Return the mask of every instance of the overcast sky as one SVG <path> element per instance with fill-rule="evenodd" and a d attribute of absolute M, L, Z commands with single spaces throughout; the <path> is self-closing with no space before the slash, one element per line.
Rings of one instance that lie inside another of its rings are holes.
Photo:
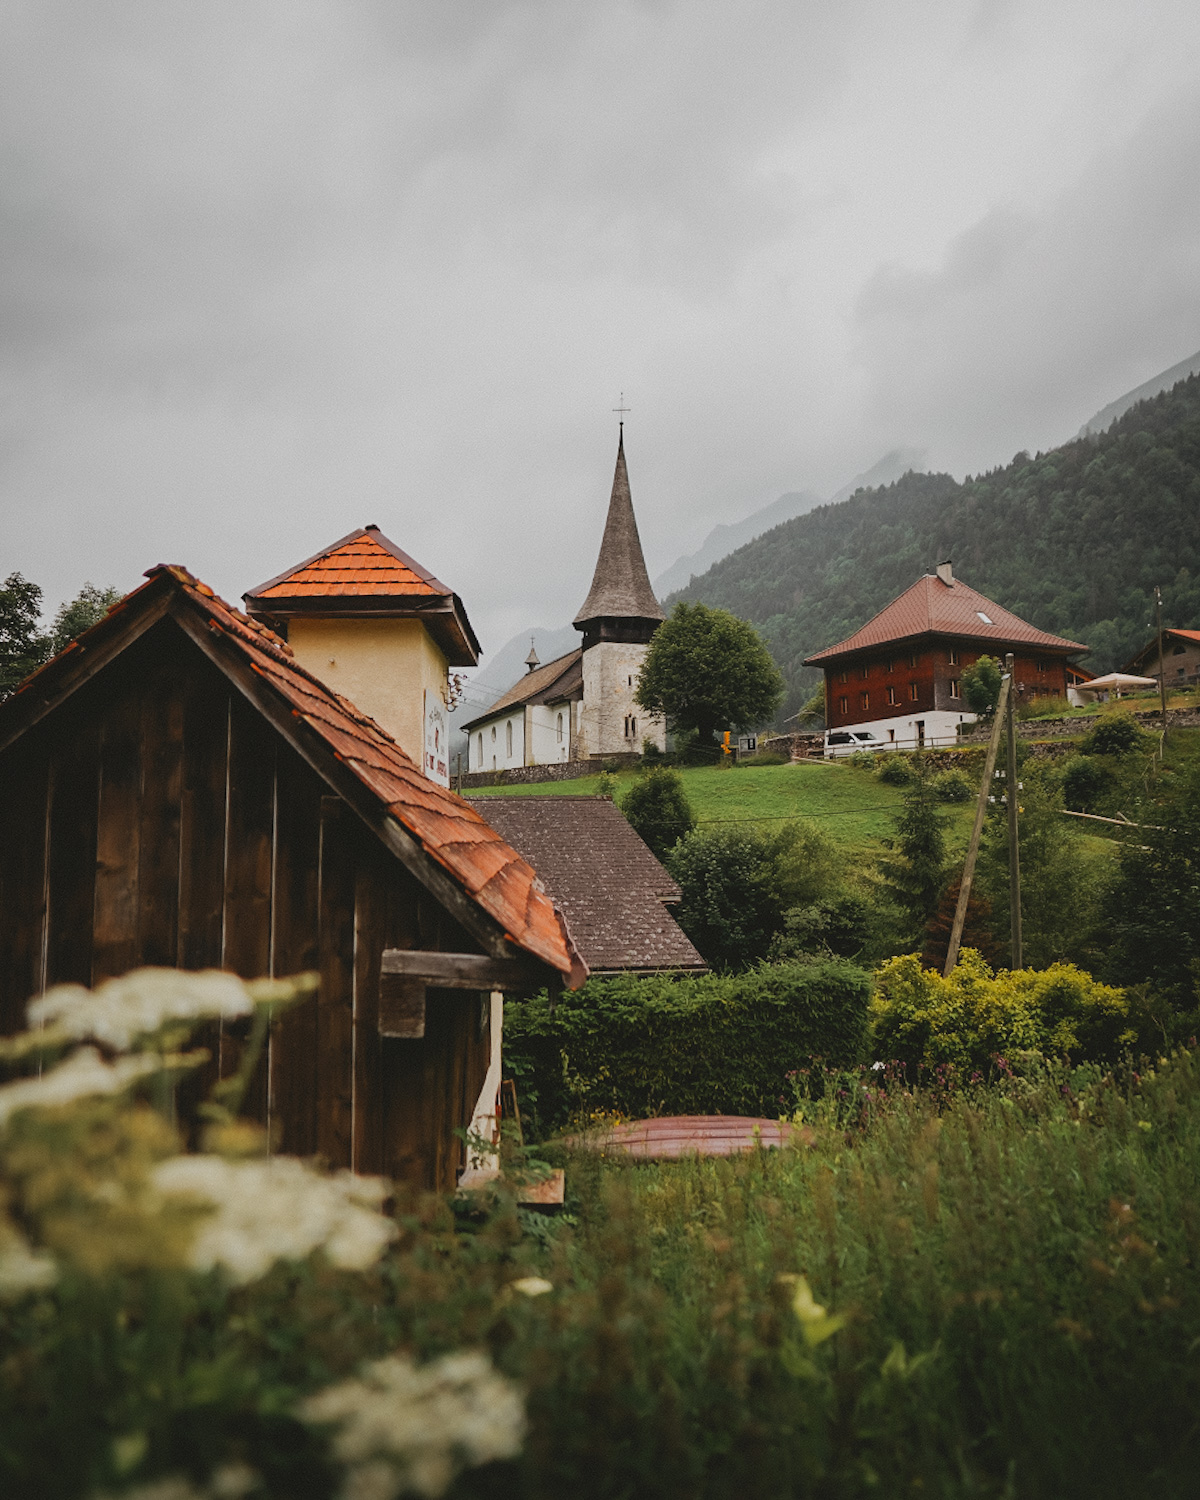
<path fill-rule="evenodd" d="M 697 544 L 717 520 L 735 520 L 791 488 L 830 492 L 897 444 L 927 448 L 930 465 L 961 475 L 1067 439 L 1098 407 L 1200 347 L 1200 7 L 1195 0 L 627 0 L 24 0 L 0 0 L 0 577 L 15 568 L 44 585 L 51 608 L 87 580 L 130 589 L 153 562 L 181 561 L 230 599 L 358 525 L 374 522 L 461 594 L 486 649 L 525 626 L 569 621 L 589 585 L 613 468 L 617 395 L 625 391 L 632 490 L 652 575 Z"/>

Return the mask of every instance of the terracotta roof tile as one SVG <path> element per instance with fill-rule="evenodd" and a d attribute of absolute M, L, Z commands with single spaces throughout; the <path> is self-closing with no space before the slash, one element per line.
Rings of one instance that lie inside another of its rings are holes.
<path fill-rule="evenodd" d="M 386 545 L 377 528 L 364 528 L 333 544 L 328 549 L 249 593 L 246 597 L 265 602 L 287 598 L 357 595 L 448 595 L 451 591 L 392 544 Z"/>
<path fill-rule="evenodd" d="M 316 734 L 329 752 L 343 762 L 379 803 L 504 931 L 515 945 L 578 982 L 586 975 L 551 899 L 544 893 L 531 866 L 489 825 L 474 806 L 428 779 L 381 727 L 299 665 L 282 639 L 220 599 L 182 568 L 163 565 L 148 571 L 149 583 L 125 598 L 105 619 L 109 620 L 136 606 L 140 596 L 168 582 L 213 631 L 238 651 L 248 664 Z M 52 663 L 28 683 L 54 669 Z"/>
<path fill-rule="evenodd" d="M 704 962 L 663 902 L 679 900 L 679 888 L 611 800 L 599 797 L 545 795 L 470 799 L 536 870 L 547 891 L 565 915 L 574 942 L 591 970 L 704 969 Z"/>
<path fill-rule="evenodd" d="M 805 665 L 823 663 L 843 655 L 928 634 L 956 636 L 1013 645 L 1025 645 L 1061 651 L 1082 652 L 1088 649 L 1083 643 L 1070 641 L 1037 629 L 957 579 L 950 585 L 937 576 L 926 574 L 850 637 L 805 659 Z"/>

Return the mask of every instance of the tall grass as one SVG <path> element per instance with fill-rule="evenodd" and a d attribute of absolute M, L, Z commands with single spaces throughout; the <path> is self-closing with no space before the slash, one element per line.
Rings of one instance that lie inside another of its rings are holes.
<path fill-rule="evenodd" d="M 852 1104 L 857 1123 L 846 1127 L 847 1101 L 828 1096 L 801 1150 L 652 1166 L 578 1156 L 569 1163 L 579 1227 L 546 1261 L 550 1276 L 573 1289 L 544 1310 L 547 1336 L 535 1353 L 536 1471 L 530 1474 L 531 1494 L 740 1496 L 847 1495 L 1180 1496 L 1194 1494 L 1200 1449 L 1200 1191 L 1200 1067 L 1188 1053 L 1138 1078 L 1087 1077 L 1038 1066 L 1003 1086 L 948 1098 L 902 1091 Z M 801 1359 L 786 1276 L 804 1274 L 818 1301 L 847 1319 L 839 1333 Z"/>

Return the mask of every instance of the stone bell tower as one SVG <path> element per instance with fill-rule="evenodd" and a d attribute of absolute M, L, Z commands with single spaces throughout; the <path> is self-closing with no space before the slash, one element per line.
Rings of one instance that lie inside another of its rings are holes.
<path fill-rule="evenodd" d="M 650 585 L 633 508 L 623 444 L 622 422 L 610 502 L 598 559 L 589 593 L 572 624 L 582 633 L 583 694 L 578 759 L 641 752 L 645 740 L 665 749 L 665 726 L 662 720 L 647 714 L 633 699 L 651 636 L 665 617 Z"/>

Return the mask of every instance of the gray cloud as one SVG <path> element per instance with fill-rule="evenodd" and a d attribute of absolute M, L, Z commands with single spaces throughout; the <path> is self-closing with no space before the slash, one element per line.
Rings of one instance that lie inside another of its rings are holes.
<path fill-rule="evenodd" d="M 434 0 L 175 0 L 7 0 L 0 12 L 0 571 L 18 566 L 58 600 L 87 578 L 131 586 L 151 562 L 179 559 L 232 596 L 355 525 L 375 520 L 461 592 L 487 646 L 529 622 L 570 618 L 590 579 L 616 443 L 609 412 L 622 388 L 634 410 L 627 435 L 633 486 L 652 571 L 784 489 L 835 487 L 896 444 L 929 447 L 933 463 L 969 470 L 1069 435 L 1097 406 L 1200 345 L 1195 247 L 1196 57 L 1200 28 L 1193 6 L 1154 0 L 1134 19 L 1118 0 L 1078 3 L 822 0 L 439 4 Z"/>

